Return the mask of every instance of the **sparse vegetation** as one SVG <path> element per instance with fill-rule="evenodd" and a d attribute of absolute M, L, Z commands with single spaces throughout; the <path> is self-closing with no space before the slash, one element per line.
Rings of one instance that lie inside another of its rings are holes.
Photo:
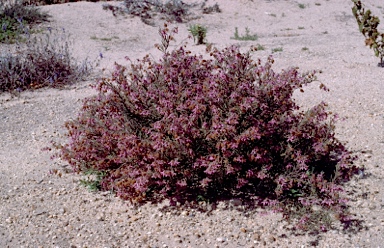
<path fill-rule="evenodd" d="M 256 48 L 258 51 L 263 50 L 265 50 L 265 47 L 263 45 L 259 44 L 257 44 Z"/>
<path fill-rule="evenodd" d="M 299 8 L 304 9 L 306 8 L 306 5 L 305 4 L 299 3 L 298 6 Z"/>
<path fill-rule="evenodd" d="M 281 52 L 283 51 L 283 48 L 281 47 L 277 47 L 279 48 L 274 48 L 272 49 L 272 53 Z"/>
<path fill-rule="evenodd" d="M 380 22 L 379 18 L 377 16 L 373 16 L 370 10 L 365 10 L 360 0 L 352 0 L 354 4 L 352 11 L 355 17 L 359 27 L 360 32 L 366 37 L 365 44 L 374 50 L 375 55 L 380 58 L 380 63 L 378 63 L 378 67 L 384 67 L 384 60 L 383 62 L 384 54 L 384 33 L 379 32 L 377 28 Z"/>
<path fill-rule="evenodd" d="M 93 170 L 91 169 L 89 170 L 84 172 L 84 176 L 87 178 L 80 180 L 80 184 L 86 187 L 91 191 L 97 191 L 101 190 L 101 182 L 106 174 L 105 172 L 97 170 Z"/>
<path fill-rule="evenodd" d="M 86 60 L 81 63 L 76 63 L 70 51 L 70 44 L 68 35 L 65 32 L 65 30 L 54 30 L 49 28 L 47 32 L 38 36 L 31 37 L 27 38 L 26 42 L 19 45 L 19 53 L 3 52 L 0 56 L 0 92 L 10 91 L 15 93 L 27 89 L 35 89 L 43 87 L 61 87 L 73 83 L 78 80 L 84 79 L 90 73 L 92 66 L 90 62 Z"/>
<path fill-rule="evenodd" d="M 254 41 L 258 39 L 258 36 L 256 34 L 252 34 L 251 36 L 250 31 L 248 27 L 245 28 L 245 34 L 240 36 L 238 30 L 238 29 L 236 26 L 235 29 L 234 37 L 231 37 L 231 39 L 239 40 L 244 41 Z"/>
<path fill-rule="evenodd" d="M 112 41 L 114 39 L 118 39 L 120 38 L 116 36 L 108 37 L 103 37 L 91 36 L 90 38 L 93 40 L 108 41 Z"/>
<path fill-rule="evenodd" d="M 112 0 L 19 0 L 22 1 L 24 5 L 37 5 L 39 6 L 43 5 L 60 4 L 72 2 L 86 1 L 89 2 L 96 2 L 103 1 L 101 2 L 110 1 L 114 1 Z"/>
<path fill-rule="evenodd" d="M 154 27 L 156 22 L 155 17 L 156 17 L 164 21 L 164 18 L 168 22 L 176 22 L 181 23 L 192 20 L 199 17 L 192 15 L 190 10 L 193 9 L 198 8 L 202 14 L 208 14 L 214 12 L 221 12 L 221 11 L 217 3 L 212 6 L 206 6 L 206 1 L 201 3 L 197 3 L 187 4 L 180 0 L 167 0 L 164 4 L 162 1 L 152 0 L 124 0 L 124 8 L 113 6 L 115 5 L 106 4 L 102 7 L 106 10 L 110 10 L 115 16 L 118 14 L 128 14 L 140 17 L 143 22 Z"/>

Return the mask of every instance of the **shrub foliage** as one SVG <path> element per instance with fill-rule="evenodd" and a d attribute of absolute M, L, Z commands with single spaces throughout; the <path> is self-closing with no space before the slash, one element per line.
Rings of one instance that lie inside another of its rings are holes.
<path fill-rule="evenodd" d="M 221 50 L 215 49 L 209 51 L 210 58 L 192 54 L 183 46 L 169 52 L 167 48 L 173 36 L 169 29 L 160 30 L 163 43 L 156 46 L 164 53 L 160 60 L 156 61 L 147 56 L 127 67 L 117 64 L 111 78 L 104 78 L 96 85 L 98 95 L 85 100 L 78 117 L 66 123 L 70 142 L 61 147 L 61 157 L 68 161 L 76 172 L 95 170 L 105 172 L 101 185 L 104 190 L 111 190 L 124 199 L 134 202 L 154 201 L 165 199 L 176 201 L 195 200 L 202 197 L 214 201 L 221 198 L 242 195 L 257 199 L 260 204 L 280 207 L 285 204 L 292 203 L 302 206 L 318 205 L 332 209 L 338 209 L 343 200 L 340 195 L 343 182 L 348 181 L 356 171 L 351 154 L 335 136 L 335 117 L 326 110 L 326 104 L 322 103 L 303 112 L 292 98 L 293 92 L 316 80 L 314 72 L 300 74 L 294 67 L 277 73 L 272 70 L 273 58 L 269 57 L 265 64 L 251 59 L 251 51 L 243 53 L 234 45 Z"/>

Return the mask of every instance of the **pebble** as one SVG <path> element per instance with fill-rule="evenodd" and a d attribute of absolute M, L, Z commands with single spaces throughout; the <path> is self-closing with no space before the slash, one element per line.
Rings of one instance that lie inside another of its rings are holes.
<path fill-rule="evenodd" d="M 105 219 L 105 215 L 102 211 L 100 214 L 99 212 L 96 216 L 96 219 L 99 221 L 104 221 Z"/>
<path fill-rule="evenodd" d="M 276 238 L 272 235 L 267 235 L 266 239 L 265 240 L 269 243 L 271 243 L 276 241 Z"/>
<path fill-rule="evenodd" d="M 231 201 L 230 199 L 230 204 L 233 206 L 238 207 L 236 206 L 241 206 L 243 204 L 241 199 L 232 199 Z"/>
<path fill-rule="evenodd" d="M 219 237 L 215 240 L 217 240 L 217 242 L 225 242 L 226 240 L 227 239 L 223 237 Z"/>
<path fill-rule="evenodd" d="M 189 214 L 189 212 L 187 211 L 182 211 L 181 215 L 184 216 L 188 216 Z"/>
<path fill-rule="evenodd" d="M 257 232 L 253 234 L 252 238 L 257 241 L 260 241 L 261 239 L 261 234 Z"/>

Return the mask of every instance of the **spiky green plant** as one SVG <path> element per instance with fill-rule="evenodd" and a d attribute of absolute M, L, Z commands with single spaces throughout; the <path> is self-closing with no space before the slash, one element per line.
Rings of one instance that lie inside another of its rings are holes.
<path fill-rule="evenodd" d="M 199 24 L 195 24 L 191 26 L 190 26 L 188 30 L 192 35 L 197 45 L 204 44 L 205 44 L 205 42 L 207 30 L 205 27 Z"/>

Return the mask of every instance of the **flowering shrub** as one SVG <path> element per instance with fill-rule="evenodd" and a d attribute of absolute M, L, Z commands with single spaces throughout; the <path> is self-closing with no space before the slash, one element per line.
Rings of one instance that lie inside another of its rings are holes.
<path fill-rule="evenodd" d="M 221 50 L 214 49 L 210 51 L 210 59 L 191 54 L 184 46 L 169 52 L 168 46 L 173 37 L 167 27 L 160 31 L 162 42 L 158 47 L 164 53 L 160 61 L 155 61 L 148 56 L 131 64 L 129 68 L 116 64 L 116 68 L 111 78 L 103 78 L 97 85 L 98 95 L 85 100 L 78 118 L 67 123 L 69 142 L 61 148 L 61 157 L 67 160 L 76 172 L 94 170 L 106 172 L 100 184 L 104 190 L 113 190 L 118 196 L 133 202 L 154 201 L 165 199 L 175 201 L 196 200 L 199 196 L 214 201 L 221 198 L 236 195 L 252 195 L 260 204 L 278 207 L 292 203 L 302 206 L 317 205 L 337 210 L 343 201 L 339 194 L 342 190 L 342 183 L 349 180 L 356 170 L 351 154 L 336 137 L 334 131 L 336 118 L 326 110 L 326 104 L 322 103 L 306 111 L 301 111 L 292 98 L 292 93 L 315 80 L 314 72 L 302 74 L 293 68 L 277 73 L 272 70 L 273 58 L 269 57 L 264 66 L 260 60 L 252 61 L 251 52 L 242 53 L 234 45 Z"/>

